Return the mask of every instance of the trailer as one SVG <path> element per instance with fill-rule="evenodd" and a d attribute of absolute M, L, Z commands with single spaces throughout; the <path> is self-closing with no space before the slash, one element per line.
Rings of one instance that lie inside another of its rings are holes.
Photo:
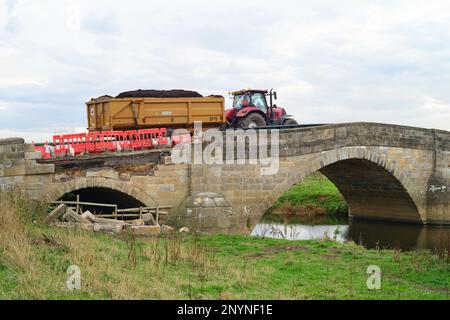
<path fill-rule="evenodd" d="M 162 91 L 151 90 L 145 91 L 140 90 L 122 93 L 116 97 L 104 96 L 93 99 L 86 103 L 88 122 L 88 131 L 136 130 L 150 128 L 163 128 L 173 129 L 182 128 L 192 130 L 194 126 L 194 122 L 201 121 L 204 128 L 218 127 L 225 122 L 224 112 L 225 108 L 225 99 L 221 96 L 213 96 L 203 97 L 197 93 L 192 93 L 189 91 L 178 90 Z"/>

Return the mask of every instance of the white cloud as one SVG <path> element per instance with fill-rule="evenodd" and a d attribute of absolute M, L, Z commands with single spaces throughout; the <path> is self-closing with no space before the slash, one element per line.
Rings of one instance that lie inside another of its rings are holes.
<path fill-rule="evenodd" d="M 449 111 L 450 109 L 450 103 L 447 103 L 431 97 L 425 97 L 424 99 L 423 108 L 428 111 L 432 112 L 436 112 Z"/>
<path fill-rule="evenodd" d="M 81 18 L 80 9 L 78 5 L 76 4 L 71 4 L 71 5 L 67 7 L 65 11 L 66 21 L 66 27 L 71 31 L 80 31 L 81 29 Z"/>
<path fill-rule="evenodd" d="M 13 1 L 0 0 L 0 99 L 8 108 L 3 107 L 0 128 L 11 131 L 31 130 L 36 132 L 56 126 L 64 128 L 85 127 L 84 102 L 92 97 L 140 88 L 183 88 L 197 90 L 204 94 L 225 94 L 230 90 L 244 87 L 275 88 L 279 94 L 278 105 L 283 106 L 302 123 L 372 121 L 429 127 L 450 130 L 450 94 L 448 87 L 450 75 L 450 4 L 446 1 L 380 1 L 371 5 L 358 1 L 287 1 L 275 6 L 269 1 L 185 1 L 143 1 L 69 0 Z"/>

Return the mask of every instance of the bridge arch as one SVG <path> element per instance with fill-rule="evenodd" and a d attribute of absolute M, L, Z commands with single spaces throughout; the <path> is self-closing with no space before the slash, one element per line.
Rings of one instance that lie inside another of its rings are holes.
<path fill-rule="evenodd" d="M 275 202 L 282 195 L 292 187 L 302 181 L 312 173 L 319 171 L 334 183 L 348 203 L 351 216 L 364 218 L 394 220 L 422 223 L 426 213 L 420 210 L 419 196 L 414 191 L 414 186 L 409 180 L 407 175 L 397 166 L 396 161 L 388 158 L 385 154 L 371 150 L 365 147 L 344 147 L 334 150 L 324 151 L 314 156 L 307 166 L 301 166 L 302 169 L 290 173 L 287 179 L 276 187 L 266 198 L 262 205 L 262 212 L 266 212 Z"/>
<path fill-rule="evenodd" d="M 106 178 L 98 177 L 87 178 L 81 177 L 58 184 L 49 191 L 47 192 L 46 197 L 48 201 L 56 201 L 68 193 L 77 191 L 77 190 L 98 188 L 103 189 L 108 189 L 123 193 L 149 207 L 157 206 L 157 204 L 152 197 L 151 197 L 145 192 L 139 188 L 129 183 L 118 180 Z"/>

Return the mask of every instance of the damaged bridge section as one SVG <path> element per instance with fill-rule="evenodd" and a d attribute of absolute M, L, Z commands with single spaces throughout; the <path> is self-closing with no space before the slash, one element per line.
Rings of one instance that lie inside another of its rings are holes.
<path fill-rule="evenodd" d="M 0 190 L 22 190 L 32 198 L 47 201 L 56 201 L 72 195 L 100 199 L 105 203 L 118 203 L 123 201 L 125 206 L 170 207 L 169 220 L 173 223 L 207 232 L 236 233 L 247 233 L 258 223 L 264 213 L 288 190 L 314 172 L 320 171 L 335 184 L 349 205 L 350 215 L 359 218 L 391 220 L 424 224 L 450 224 L 450 132 L 376 123 L 345 123 L 318 127 L 285 129 L 279 132 L 279 170 L 273 175 L 263 175 L 261 165 L 256 163 L 234 164 L 172 164 L 171 150 L 152 150 L 52 160 L 40 159 L 33 146 L 18 138 L 0 140 Z M 234 150 L 234 146 L 224 148 L 224 159 L 228 150 Z"/>

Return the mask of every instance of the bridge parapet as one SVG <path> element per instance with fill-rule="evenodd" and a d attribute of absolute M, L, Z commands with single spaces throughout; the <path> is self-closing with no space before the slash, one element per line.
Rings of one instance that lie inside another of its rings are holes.
<path fill-rule="evenodd" d="M 369 146 L 398 148 L 428 150 L 433 150 L 433 132 L 436 132 L 441 138 L 450 137 L 449 132 L 404 126 L 364 122 L 356 122 L 358 123 L 335 124 L 315 127 L 287 129 L 280 132 L 280 156 L 291 156 L 307 154 L 346 147 L 359 146 Z"/>
<path fill-rule="evenodd" d="M 8 139 L 0 139 L 0 190 L 10 190 L 16 188 L 23 190 L 33 199 L 38 199 L 40 192 L 44 185 L 51 182 L 55 167 L 51 164 L 39 164 L 35 161 L 40 158 L 40 153 L 35 151 L 33 144 L 26 144 L 22 138 L 10 138 Z"/>

